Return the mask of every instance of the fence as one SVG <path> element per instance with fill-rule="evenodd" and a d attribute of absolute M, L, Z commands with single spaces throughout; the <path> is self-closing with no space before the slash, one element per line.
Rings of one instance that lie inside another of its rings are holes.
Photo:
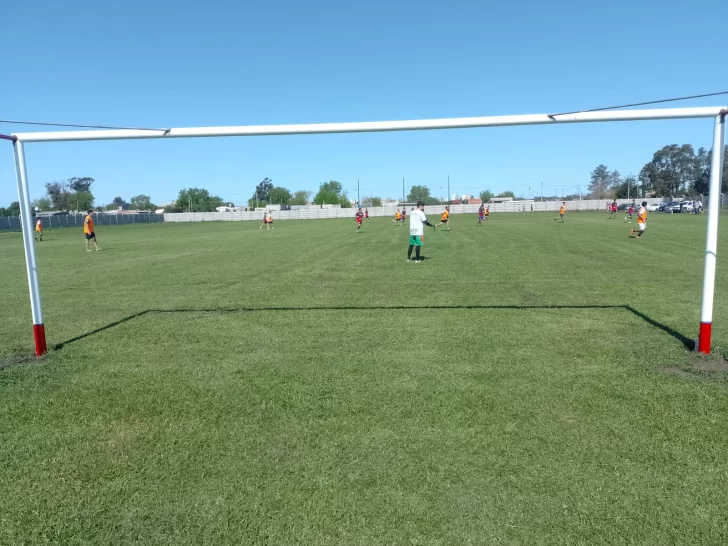
<path fill-rule="evenodd" d="M 94 223 L 97 225 L 115 225 L 145 223 L 159 223 L 164 222 L 164 215 L 151 213 L 149 214 L 98 214 L 94 215 Z M 75 227 L 82 228 L 85 215 L 63 214 L 65 215 L 52 215 L 48 216 L 42 215 L 34 218 L 34 222 L 38 217 L 43 221 L 43 229 L 67 227 Z M 9 217 L 0 217 L 0 231 L 21 231 L 20 217 L 16 216 Z"/>
<path fill-rule="evenodd" d="M 264 210 L 237 212 L 177 213 L 169 213 L 164 215 L 164 222 L 193 222 L 262 220 Z M 348 208 L 322 208 L 312 207 L 288 211 L 272 211 L 274 220 L 295 220 L 341 218 L 353 218 L 356 209 Z M 558 211 L 563 201 L 511 201 L 511 202 L 487 204 L 493 213 L 534 212 Z M 606 210 L 607 200 L 577 200 L 567 202 L 567 208 L 569 212 L 578 211 L 599 211 Z M 394 204 L 381 207 L 369 207 L 369 214 L 373 217 L 387 217 L 394 216 L 396 210 L 403 207 Z M 450 206 L 450 214 L 476 214 L 480 204 L 455 204 Z M 445 205 L 425 206 L 425 214 L 430 215 L 440 215 Z M 660 203 L 664 200 L 660 198 L 639 199 L 651 203 Z M 632 199 L 619 199 L 618 204 L 632 203 Z"/>

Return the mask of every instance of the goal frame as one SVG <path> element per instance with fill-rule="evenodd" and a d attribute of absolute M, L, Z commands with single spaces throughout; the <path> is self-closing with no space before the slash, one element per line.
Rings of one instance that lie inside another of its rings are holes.
<path fill-rule="evenodd" d="M 47 142 L 117 140 L 137 139 L 293 135 L 455 129 L 552 124 L 708 118 L 714 119 L 712 157 L 710 176 L 706 245 L 699 332 L 695 348 L 702 353 L 710 353 L 715 282 L 717 243 L 721 182 L 723 167 L 723 152 L 725 136 L 725 118 L 728 113 L 728 107 L 702 107 L 581 112 L 563 114 L 537 114 L 391 121 L 276 125 L 197 127 L 162 129 L 114 129 L 15 133 L 11 135 L 0 135 L 0 139 L 12 141 L 14 153 L 23 238 L 36 352 L 38 358 L 47 352 L 46 334 L 44 325 L 33 234 L 32 214 L 27 175 L 24 144 Z"/>

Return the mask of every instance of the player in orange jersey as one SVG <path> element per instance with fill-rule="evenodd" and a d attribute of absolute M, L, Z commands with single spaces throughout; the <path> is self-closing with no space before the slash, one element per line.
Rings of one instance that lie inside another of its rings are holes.
<path fill-rule="evenodd" d="M 562 223 L 564 223 L 564 219 L 566 212 L 566 202 L 564 201 L 561 206 L 559 212 L 560 217 L 554 219 L 555 221 L 560 219 Z"/>
<path fill-rule="evenodd" d="M 89 246 L 89 241 L 93 239 L 94 246 L 96 251 L 99 251 L 98 246 L 96 238 L 94 225 L 93 214 L 93 210 L 87 210 L 88 213 L 84 220 L 85 247 L 87 251 L 90 251 Z"/>
<path fill-rule="evenodd" d="M 43 231 L 42 220 L 38 217 L 35 227 L 35 233 L 36 231 L 35 239 L 39 241 L 42 241 Z"/>
<path fill-rule="evenodd" d="M 447 228 L 446 231 L 450 231 L 449 222 L 449 217 L 450 215 L 449 206 L 446 206 L 444 211 L 441 214 L 441 219 L 440 223 L 435 226 L 438 227 L 441 225 L 445 224 Z"/>
<path fill-rule="evenodd" d="M 630 230 L 630 237 L 641 238 L 646 228 L 647 212 L 647 202 L 643 201 L 638 213 L 637 221 L 638 231 L 637 235 L 635 237 L 635 230 L 633 229 Z"/>

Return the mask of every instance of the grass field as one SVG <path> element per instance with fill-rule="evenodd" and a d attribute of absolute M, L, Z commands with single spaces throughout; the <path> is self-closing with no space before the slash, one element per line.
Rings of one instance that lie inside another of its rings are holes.
<path fill-rule="evenodd" d="M 0 544 L 445 544 L 727 544 L 728 536 L 728 389 L 722 348 L 728 347 L 727 253 L 719 253 L 713 356 L 700 359 L 685 349 L 698 327 L 706 216 L 652 214 L 643 240 L 628 239 L 628 226 L 601 213 L 571 213 L 562 226 L 549 214 L 495 214 L 487 227 L 475 227 L 475 215 L 453 217 L 453 232 L 426 231 L 425 263 L 405 263 L 407 230 L 377 217 L 357 235 L 353 221 L 278 222 L 274 231 L 259 230 L 257 223 L 207 223 L 98 227 L 101 252 L 85 253 L 79 230 L 51 230 L 37 249 L 50 353 L 40 362 L 24 358 L 34 352 L 21 235 L 0 233 L 0 300 L 3 306 L 0 332 Z M 722 218 L 720 245 L 728 240 L 728 218 Z"/>

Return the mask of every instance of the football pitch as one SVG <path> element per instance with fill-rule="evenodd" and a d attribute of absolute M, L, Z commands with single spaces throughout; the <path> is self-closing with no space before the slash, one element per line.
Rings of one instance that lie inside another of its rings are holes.
<path fill-rule="evenodd" d="M 80 229 L 47 230 L 37 252 L 50 354 L 39 362 L 34 360 L 29 301 L 21 235 L 0 233 L 0 485 L 0 544 L 364 544 L 728 544 L 728 382 L 724 356 L 728 343 L 728 255 L 719 251 L 712 355 L 702 358 L 687 350 L 699 324 L 706 216 L 651 214 L 643 240 L 628 239 L 630 226 L 601 213 L 570 213 L 562 225 L 549 214 L 495 214 L 486 226 L 476 227 L 476 215 L 453 215 L 451 232 L 425 230 L 424 263 L 406 263 L 408 229 L 376 217 L 357 234 L 353 220 L 280 221 L 269 231 L 252 222 L 98 226 L 99 252 L 85 252 Z M 720 249 L 728 240 L 728 216 L 720 225 Z"/>

